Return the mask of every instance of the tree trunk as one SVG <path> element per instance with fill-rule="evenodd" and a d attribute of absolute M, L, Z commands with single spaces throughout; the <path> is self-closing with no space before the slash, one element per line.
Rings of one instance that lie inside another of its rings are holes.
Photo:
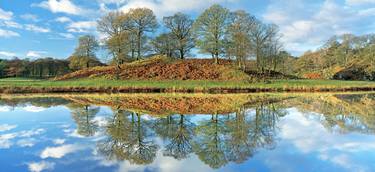
<path fill-rule="evenodd" d="M 117 81 L 118 80 L 120 79 L 120 71 L 121 69 L 119 64 L 117 64 L 116 71 L 116 77 L 115 75 Z"/>
<path fill-rule="evenodd" d="M 274 59 L 274 65 L 273 70 L 276 71 L 277 63 L 276 59 L 275 61 Z"/>
<path fill-rule="evenodd" d="M 259 73 L 260 66 L 260 62 L 259 51 L 257 47 L 256 50 L 256 66 Z"/>
<path fill-rule="evenodd" d="M 219 53 L 217 52 L 215 52 L 215 64 L 218 64 L 219 62 L 218 63 Z"/>
<path fill-rule="evenodd" d="M 180 50 L 180 58 L 183 59 L 184 59 L 184 51 L 182 47 Z"/>
<path fill-rule="evenodd" d="M 141 57 L 141 41 L 142 37 L 141 39 L 142 33 L 140 30 L 137 34 L 138 39 L 137 42 L 137 54 L 138 52 L 137 56 L 137 60 L 139 60 Z"/>

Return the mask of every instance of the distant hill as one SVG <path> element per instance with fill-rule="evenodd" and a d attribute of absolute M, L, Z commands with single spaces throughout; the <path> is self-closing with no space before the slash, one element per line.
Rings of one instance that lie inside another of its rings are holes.
<path fill-rule="evenodd" d="M 212 59 L 195 59 L 177 60 L 161 56 L 156 56 L 143 60 L 121 65 L 120 73 L 118 74 L 115 66 L 96 67 L 88 69 L 81 70 L 55 78 L 55 80 L 65 80 L 85 78 L 96 78 L 100 77 L 110 79 L 114 79 L 118 75 L 120 79 L 127 80 L 125 79 L 134 80 L 199 80 L 234 81 L 247 80 L 251 78 L 245 73 L 235 68 L 230 60 L 220 60 L 218 65 L 213 63 Z"/>
<path fill-rule="evenodd" d="M 293 66 L 297 75 L 303 78 L 314 79 L 325 79 L 348 80 L 366 80 L 375 81 L 375 34 L 357 36 L 349 34 L 343 34 L 345 35 L 335 36 L 326 42 L 322 47 L 315 51 L 309 51 L 305 53 L 299 58 L 295 62 Z"/>

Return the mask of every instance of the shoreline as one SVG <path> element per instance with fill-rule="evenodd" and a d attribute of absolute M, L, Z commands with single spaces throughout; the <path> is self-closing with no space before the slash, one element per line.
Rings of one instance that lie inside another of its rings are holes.
<path fill-rule="evenodd" d="M 228 81 L 191 80 L 163 80 L 159 81 L 145 80 L 119 80 L 97 79 L 69 80 L 63 81 L 14 79 L 2 80 L 0 78 L 0 93 L 5 94 L 38 93 L 206 93 L 219 94 L 242 93 L 253 93 L 300 92 L 348 92 L 371 91 L 375 91 L 375 82 L 363 81 L 349 81 L 327 80 L 274 80 L 266 83 L 262 82 Z"/>
<path fill-rule="evenodd" d="M 168 88 L 146 87 L 82 87 L 76 86 L 78 87 L 0 87 L 0 94 L 20 94 L 43 93 L 198 93 L 221 94 L 228 94 L 251 93 L 290 93 L 297 92 L 295 93 L 303 92 L 307 93 L 332 92 L 354 92 L 375 91 L 375 86 L 371 87 L 340 87 L 332 88 L 324 87 L 326 88 L 314 87 L 282 87 L 274 88 L 270 87 L 256 88 L 219 88 L 221 87 L 213 88 Z"/>

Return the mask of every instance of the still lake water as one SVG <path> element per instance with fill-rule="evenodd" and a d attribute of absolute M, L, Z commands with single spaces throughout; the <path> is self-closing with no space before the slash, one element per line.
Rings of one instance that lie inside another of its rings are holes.
<path fill-rule="evenodd" d="M 375 94 L 331 94 L 268 94 L 240 95 L 188 95 L 180 94 L 160 95 L 156 94 L 110 95 L 75 95 L 25 96 L 19 95 L 0 97 L 0 171 L 8 172 L 35 171 L 171 171 L 181 172 L 220 171 L 293 171 L 297 172 L 304 171 L 375 171 Z"/>

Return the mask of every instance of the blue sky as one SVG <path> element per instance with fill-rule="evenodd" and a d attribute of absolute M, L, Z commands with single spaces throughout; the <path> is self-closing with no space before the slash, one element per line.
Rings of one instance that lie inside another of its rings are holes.
<path fill-rule="evenodd" d="M 164 16 L 170 15 L 178 11 L 187 13 L 195 17 L 206 8 L 214 3 L 218 3 L 232 10 L 243 9 L 254 15 L 265 22 L 279 24 L 285 49 L 295 55 L 299 55 L 308 50 L 313 50 L 319 47 L 326 40 L 334 34 L 352 33 L 357 35 L 362 34 L 375 33 L 375 0 L 0 0 L 0 58 L 11 58 L 15 56 L 32 59 L 49 56 L 59 58 L 66 58 L 73 52 L 79 36 L 90 33 L 96 35 L 99 39 L 104 37 L 96 29 L 95 21 L 108 11 L 118 9 L 126 11 L 130 8 L 141 7 L 147 7 L 153 9 L 159 20 Z M 104 52 L 98 56 L 105 56 Z"/>

